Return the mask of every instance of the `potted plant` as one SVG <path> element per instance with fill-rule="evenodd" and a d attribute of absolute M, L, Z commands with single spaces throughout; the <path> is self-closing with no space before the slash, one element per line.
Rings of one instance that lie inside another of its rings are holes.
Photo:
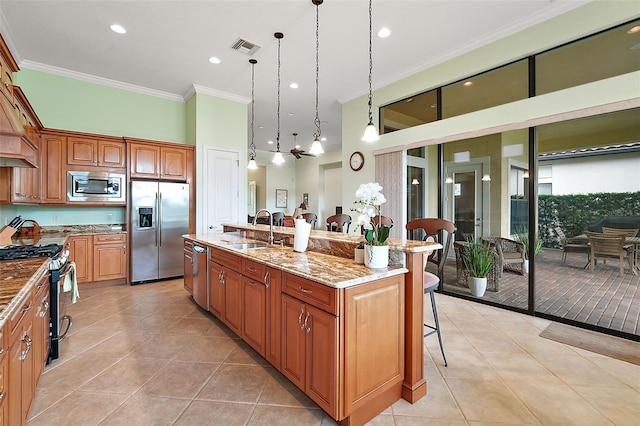
<path fill-rule="evenodd" d="M 471 294 L 476 297 L 483 297 L 487 284 L 487 276 L 491 270 L 495 262 L 493 253 L 489 243 L 482 241 L 476 241 L 469 239 L 465 248 L 462 254 L 462 258 L 465 266 L 470 276 L 469 287 Z"/>
<path fill-rule="evenodd" d="M 514 239 L 524 244 L 524 254 L 525 260 L 523 265 L 523 269 L 525 273 L 529 273 L 529 261 L 530 257 L 529 248 L 529 236 L 528 232 L 522 232 L 524 233 L 515 234 Z M 534 257 L 541 251 L 542 247 L 542 241 L 536 234 L 534 244 Z"/>
<path fill-rule="evenodd" d="M 389 235 L 389 227 L 379 223 L 375 224 L 371 222 L 371 218 L 381 215 L 381 205 L 387 201 L 381 192 L 383 188 L 377 183 L 361 184 L 355 194 L 358 199 L 355 203 L 360 206 L 351 209 L 359 214 L 357 222 L 359 226 L 363 227 L 365 240 L 365 265 L 372 268 L 383 268 L 388 266 L 389 248 L 387 240 Z"/>

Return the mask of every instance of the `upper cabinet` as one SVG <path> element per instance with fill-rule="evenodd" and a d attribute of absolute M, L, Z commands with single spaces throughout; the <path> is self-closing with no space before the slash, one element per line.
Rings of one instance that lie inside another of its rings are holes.
<path fill-rule="evenodd" d="M 67 145 L 67 165 L 72 166 L 103 167 L 106 168 L 125 168 L 125 154 L 126 150 L 124 141 L 98 139 L 82 137 L 69 137 Z"/>
<path fill-rule="evenodd" d="M 194 154 L 194 150 L 192 146 L 182 146 L 174 144 L 158 144 L 134 142 L 129 142 L 130 178 L 142 178 L 168 180 L 175 181 L 190 181 L 193 168 Z"/>

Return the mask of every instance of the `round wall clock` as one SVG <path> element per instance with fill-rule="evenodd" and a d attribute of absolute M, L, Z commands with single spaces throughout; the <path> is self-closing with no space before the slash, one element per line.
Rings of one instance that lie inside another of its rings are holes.
<path fill-rule="evenodd" d="M 349 162 L 350 166 L 353 171 L 357 171 L 361 169 L 363 167 L 364 163 L 364 157 L 362 153 L 358 151 L 354 152 L 353 152 L 350 158 Z"/>

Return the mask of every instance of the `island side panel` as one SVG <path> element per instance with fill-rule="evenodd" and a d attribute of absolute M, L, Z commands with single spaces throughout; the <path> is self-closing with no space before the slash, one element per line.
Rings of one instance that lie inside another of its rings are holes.
<path fill-rule="evenodd" d="M 409 271 L 405 275 L 405 372 L 402 393 L 402 398 L 413 404 L 427 394 L 427 384 L 425 380 L 423 363 L 424 357 L 424 337 L 423 300 L 424 296 L 423 281 L 423 252 L 407 252 L 406 257 L 406 266 Z"/>

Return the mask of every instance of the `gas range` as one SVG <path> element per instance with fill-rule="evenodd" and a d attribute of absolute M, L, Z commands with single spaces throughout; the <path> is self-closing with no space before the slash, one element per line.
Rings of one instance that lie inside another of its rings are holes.
<path fill-rule="evenodd" d="M 62 251 L 63 246 L 58 244 L 49 244 L 47 245 L 15 245 L 5 246 L 4 248 L 0 248 L 0 260 L 10 260 L 31 258 L 44 257 L 53 257 Z"/>

